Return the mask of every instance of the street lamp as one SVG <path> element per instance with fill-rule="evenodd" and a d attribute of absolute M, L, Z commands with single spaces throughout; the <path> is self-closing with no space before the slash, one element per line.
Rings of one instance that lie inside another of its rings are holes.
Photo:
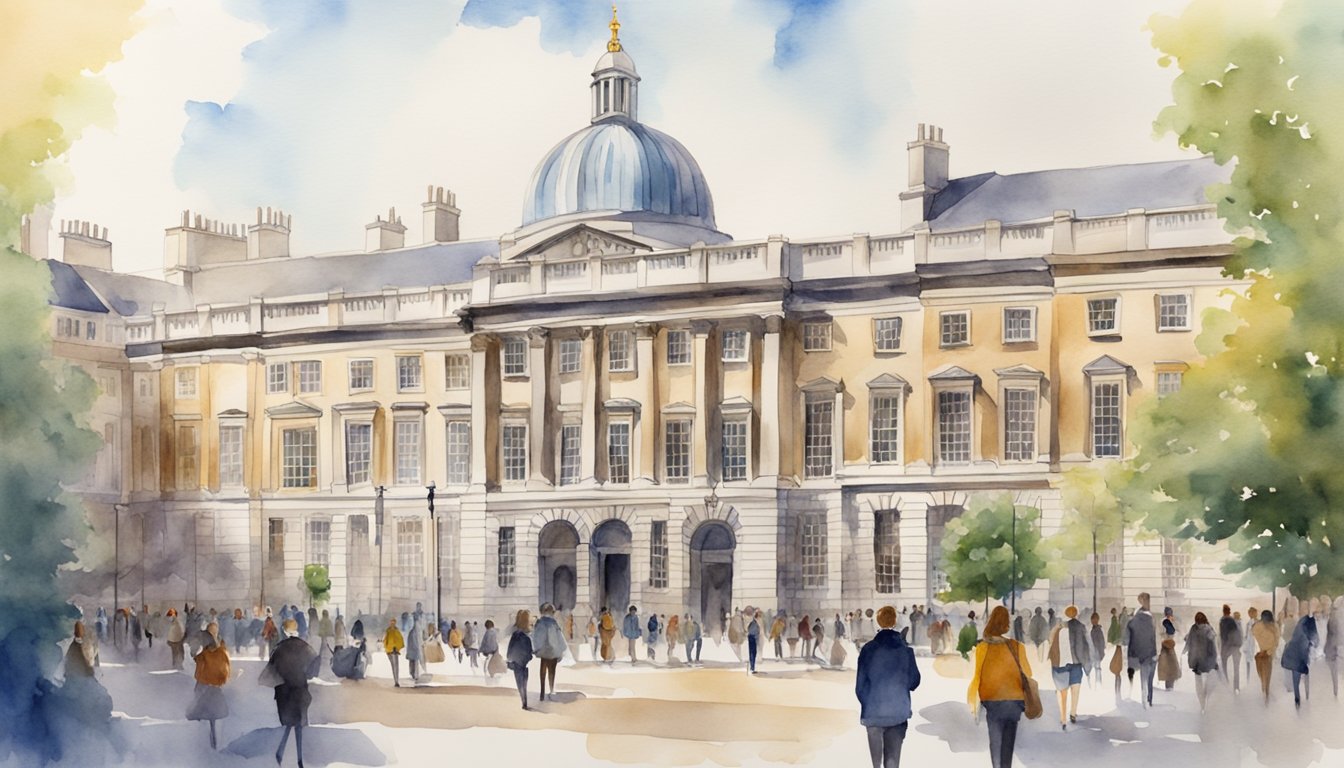
<path fill-rule="evenodd" d="M 439 531 L 435 514 L 435 508 L 434 504 L 436 485 L 433 480 L 426 487 L 428 492 L 427 499 L 428 511 L 431 523 L 432 532 L 434 537 L 433 549 L 434 553 L 433 562 L 435 571 L 436 593 L 435 605 L 436 609 L 435 618 L 436 623 L 442 618 L 442 587 L 441 583 L 442 577 L 441 565 L 439 559 Z"/>
<path fill-rule="evenodd" d="M 120 558 L 120 537 L 119 533 L 121 513 L 127 508 L 127 505 L 122 503 L 116 503 L 113 505 L 114 511 L 114 611 L 120 607 L 119 596 Z"/>
<path fill-rule="evenodd" d="M 713 485 L 709 494 L 704 499 L 704 507 L 707 518 L 713 518 L 719 505 L 720 500 L 715 491 Z"/>
<path fill-rule="evenodd" d="M 384 559 L 383 540 L 384 516 L 384 497 L 385 487 L 380 485 L 375 488 L 376 494 L 375 505 L 376 545 L 378 549 L 379 560 L 378 577 L 378 610 L 381 616 L 384 609 L 383 596 L 383 563 Z"/>

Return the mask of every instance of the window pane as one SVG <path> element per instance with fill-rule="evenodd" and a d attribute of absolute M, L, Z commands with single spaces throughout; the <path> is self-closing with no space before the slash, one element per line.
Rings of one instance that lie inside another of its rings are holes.
<path fill-rule="evenodd" d="M 515 529 L 511 527 L 501 527 L 498 531 L 498 576 L 497 583 L 500 588 L 508 588 L 514 586 L 516 575 L 516 548 Z"/>
<path fill-rule="evenodd" d="M 748 437 L 747 422 L 743 420 L 734 420 L 722 422 L 722 473 L 724 481 L 739 481 L 747 479 L 748 463 Z"/>
<path fill-rule="evenodd" d="M 561 471 L 559 481 L 561 485 L 572 485 L 581 481 L 581 425 L 574 424 L 562 425 L 561 432 Z"/>
<path fill-rule="evenodd" d="M 452 353 L 445 356 L 445 383 L 446 389 L 470 389 L 470 355 L 466 353 Z"/>
<path fill-rule="evenodd" d="M 447 482 L 451 484 L 467 484 L 470 480 L 470 452 L 471 448 L 470 425 L 467 421 L 458 420 L 447 422 L 446 429 L 447 457 Z"/>
<path fill-rule="evenodd" d="M 624 484 L 630 482 L 630 443 L 631 423 L 622 421 L 608 424 L 608 459 L 609 483 Z"/>
<path fill-rule="evenodd" d="M 729 362 L 740 362 L 748 360 L 748 335 L 746 330 L 724 330 L 721 335 L 722 345 L 722 351 L 721 360 Z"/>
<path fill-rule="evenodd" d="M 899 415 L 901 396 L 894 394 L 872 395 L 871 402 L 871 431 L 870 460 L 875 463 L 893 463 L 899 461 Z"/>
<path fill-rule="evenodd" d="M 345 433 L 346 466 L 347 472 L 347 482 L 350 486 L 370 482 L 371 450 L 372 425 L 367 423 L 347 423 Z"/>
<path fill-rule="evenodd" d="M 689 482 L 690 472 L 691 420 L 674 420 L 666 423 L 665 434 L 666 481 L 671 484 L 683 484 Z"/>
<path fill-rule="evenodd" d="M 1157 373 L 1157 395 L 1164 396 L 1180 391 L 1183 381 L 1183 373 L 1179 371 L 1162 371 Z"/>
<path fill-rule="evenodd" d="M 420 589 L 423 575 L 424 553 L 423 530 L 420 518 L 403 518 L 396 521 L 396 572 L 400 589 L 409 596 L 411 591 Z"/>
<path fill-rule="evenodd" d="M 825 587 L 827 579 L 827 541 L 826 518 L 824 513 L 808 513 L 801 516 L 801 533 L 800 538 L 803 584 L 804 588 Z"/>
<path fill-rule="evenodd" d="M 971 392 L 956 390 L 938 392 L 939 461 L 943 463 L 962 463 L 969 462 L 971 458 Z"/>
<path fill-rule="evenodd" d="M 1093 333 L 1110 332 L 1117 330 L 1117 320 L 1118 298 L 1100 298 L 1098 299 L 1090 299 L 1087 304 L 1089 332 Z"/>
<path fill-rule="evenodd" d="M 220 428 L 220 446 L 219 463 L 220 485 L 227 487 L 234 487 L 241 486 L 243 482 L 243 428 L 239 426 L 225 426 Z"/>
<path fill-rule="evenodd" d="M 373 390 L 373 360 L 352 360 L 349 364 L 349 391 Z"/>
<path fill-rule="evenodd" d="M 1158 296 L 1159 310 L 1159 330 L 1184 330 L 1190 328 L 1189 315 L 1189 303 L 1188 296 L 1184 294 L 1173 294 Z"/>
<path fill-rule="evenodd" d="M 969 325 L 970 317 L 968 312 L 945 312 L 940 315 L 940 345 L 945 346 L 959 345 L 969 343 Z"/>
<path fill-rule="evenodd" d="M 895 593 L 900 591 L 900 559 L 899 514 L 896 510 L 880 510 L 875 513 L 874 546 L 875 578 L 875 588 L 878 593 Z"/>
<path fill-rule="evenodd" d="M 282 486 L 286 488 L 304 488 L 316 486 L 317 463 L 316 458 L 316 430 L 312 428 L 288 429 L 282 431 Z"/>
<path fill-rule="evenodd" d="M 181 368 L 177 369 L 175 374 L 176 386 L 176 396 L 180 398 L 193 398 L 197 396 L 197 368 Z"/>
<path fill-rule="evenodd" d="M 1120 383 L 1096 383 L 1092 389 L 1093 456 L 1099 457 L 1117 458 L 1121 456 L 1121 436 L 1122 428 Z"/>
<path fill-rule="evenodd" d="M 397 356 L 398 382 L 398 391 L 409 391 L 421 389 L 423 385 L 422 378 L 422 366 L 421 357 L 417 355 Z"/>
<path fill-rule="evenodd" d="M 267 394 L 281 394 L 288 393 L 289 389 L 288 380 L 288 364 L 284 363 L 268 363 L 267 368 Z"/>
<path fill-rule="evenodd" d="M 283 568 L 285 559 L 284 550 L 284 520 L 280 518 L 269 518 L 268 523 L 268 563 L 273 568 Z"/>
<path fill-rule="evenodd" d="M 307 524 L 307 564 L 316 564 L 330 567 L 330 534 L 331 522 L 324 520 L 309 520 Z"/>
<path fill-rule="evenodd" d="M 683 330 L 673 330 L 667 332 L 667 365 L 687 365 L 692 363 L 692 351 L 689 331 Z"/>
<path fill-rule="evenodd" d="M 183 490 L 193 490 L 199 488 L 198 455 L 198 445 L 196 427 L 192 426 L 180 426 L 177 431 L 178 489 Z"/>
<path fill-rule="evenodd" d="M 1035 338 L 1034 319 L 1034 311 L 1030 308 L 1006 308 L 1003 312 L 1003 319 L 1004 325 L 1003 336 L 1004 342 L 1029 342 Z"/>
<path fill-rule="evenodd" d="M 560 373 L 565 374 L 577 373 L 581 372 L 582 340 L 578 339 L 562 339 L 559 345 L 560 364 L 559 362 Z"/>
<path fill-rule="evenodd" d="M 650 549 L 650 586 L 654 588 L 666 588 L 669 582 L 668 569 L 668 556 L 667 525 L 665 521 L 654 521 L 651 528 Z"/>
<path fill-rule="evenodd" d="M 421 439 L 422 433 L 420 421 L 400 420 L 394 422 L 394 437 L 396 452 L 396 483 L 400 485 L 418 485 L 421 481 Z"/>
<path fill-rule="evenodd" d="M 803 324 L 803 341 L 804 351 L 830 351 L 832 343 L 832 323 L 828 322 L 809 322 Z"/>
<path fill-rule="evenodd" d="M 1184 550 L 1180 541 L 1164 537 L 1161 541 L 1162 545 L 1162 568 L 1163 586 L 1165 590 L 1179 590 L 1188 589 L 1190 585 L 1191 555 Z"/>
<path fill-rule="evenodd" d="M 1034 461 L 1036 457 L 1036 430 L 1037 402 L 1036 391 L 1031 389 L 1006 389 L 1004 395 L 1005 461 Z"/>
<path fill-rule="evenodd" d="M 526 481 L 527 477 L 527 426 L 522 424 L 507 424 L 501 429 L 502 455 L 505 481 L 514 482 Z"/>
<path fill-rule="evenodd" d="M 297 363 L 298 387 L 299 393 L 304 394 L 320 393 L 322 388 L 321 381 L 321 361 L 301 361 Z"/>
<path fill-rule="evenodd" d="M 898 351 L 900 347 L 902 324 L 902 318 L 880 318 L 874 321 L 874 338 L 876 351 Z"/>
<path fill-rule="evenodd" d="M 527 374 L 527 340 L 521 337 L 514 336 L 505 338 L 503 344 L 503 373 L 507 376 L 521 376 Z"/>
<path fill-rule="evenodd" d="M 831 476 L 833 469 L 832 449 L 834 406 L 834 402 L 828 398 L 809 401 L 806 405 L 805 422 L 805 453 L 804 458 L 805 476 L 811 478 Z"/>
<path fill-rule="evenodd" d="M 608 351 L 609 371 L 620 372 L 633 370 L 633 334 L 628 331 L 616 331 L 610 333 L 608 337 L 609 346 Z"/>

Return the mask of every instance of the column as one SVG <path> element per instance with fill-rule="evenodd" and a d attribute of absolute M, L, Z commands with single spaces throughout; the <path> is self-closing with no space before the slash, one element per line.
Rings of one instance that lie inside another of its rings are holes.
<path fill-rule="evenodd" d="M 583 345 L 581 363 L 583 382 L 581 421 L 580 456 L 581 460 L 580 476 L 582 484 L 591 485 L 596 481 L 597 432 L 599 422 L 598 411 L 600 404 L 598 389 L 598 372 L 600 365 L 600 346 L 598 341 L 602 329 L 595 327 L 588 327 L 581 330 L 581 336 Z"/>
<path fill-rule="evenodd" d="M 471 338 L 471 351 L 472 359 L 471 436 L 470 493 L 483 493 L 488 482 L 487 445 L 487 421 L 489 405 L 487 401 L 487 366 L 489 361 L 490 337 L 478 333 Z"/>
<path fill-rule="evenodd" d="M 710 425 L 718 405 L 712 398 L 712 372 L 708 353 L 710 336 L 715 328 L 712 321 L 696 320 L 691 323 L 695 385 L 695 400 L 696 416 L 693 423 L 693 483 L 697 485 L 710 484 L 710 478 L 718 475 L 712 470 L 717 467 L 717 456 L 711 457 L 711 447 L 718 445 L 718 440 L 710 441 Z"/>
<path fill-rule="evenodd" d="M 554 444 L 548 431 L 546 399 L 548 376 L 547 363 L 548 329 L 533 326 L 528 332 L 529 355 L 528 366 L 531 389 L 528 438 L 529 442 L 529 487 L 546 488 L 551 486 L 550 475 L 551 456 L 548 447 Z"/>
<path fill-rule="evenodd" d="M 760 398 L 760 443 L 759 462 L 757 475 L 763 483 L 776 484 L 779 472 L 780 440 L 779 416 L 781 334 L 783 317 L 777 315 L 766 316 L 762 348 Z"/>
<path fill-rule="evenodd" d="M 637 374 L 642 385 L 641 400 L 643 405 L 637 418 L 639 432 L 639 452 L 634 481 L 640 485 L 651 485 L 657 482 L 656 463 L 660 414 L 660 408 L 657 399 L 656 376 L 653 345 L 657 332 L 657 327 L 654 323 L 638 322 L 635 329 Z"/>
<path fill-rule="evenodd" d="M 845 459 L 844 400 L 845 390 L 843 380 L 837 383 L 834 397 L 832 446 L 832 475 L 838 477 L 844 470 Z"/>

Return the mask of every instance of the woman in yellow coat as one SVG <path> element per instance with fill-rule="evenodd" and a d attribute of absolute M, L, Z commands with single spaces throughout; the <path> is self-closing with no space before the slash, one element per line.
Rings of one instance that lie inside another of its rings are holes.
<path fill-rule="evenodd" d="M 394 680 L 394 687 L 399 687 L 399 664 L 401 652 L 405 647 L 404 637 L 397 626 L 396 617 L 389 619 L 389 624 L 383 639 L 383 648 L 389 659 Z"/>
<path fill-rule="evenodd" d="M 997 606 L 992 611 L 983 631 L 984 641 L 975 645 L 974 662 L 974 675 L 968 689 L 968 705 L 978 721 L 980 706 L 985 710 L 989 736 L 991 761 L 993 768 L 1011 768 L 1018 723 L 1025 709 L 1025 693 L 1021 676 L 1031 677 L 1031 669 L 1023 644 L 1003 637 L 1010 630 L 1010 618 L 1006 607 Z"/>

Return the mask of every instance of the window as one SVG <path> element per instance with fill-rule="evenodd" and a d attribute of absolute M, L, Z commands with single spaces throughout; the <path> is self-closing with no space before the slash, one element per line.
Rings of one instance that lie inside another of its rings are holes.
<path fill-rule="evenodd" d="M 303 394 L 313 394 L 320 393 L 322 389 L 321 376 L 321 361 L 301 361 L 296 364 L 298 383 L 298 393 Z"/>
<path fill-rule="evenodd" d="M 418 485 L 421 481 L 422 429 L 420 420 L 395 420 L 394 425 L 395 459 L 396 465 L 395 482 L 399 485 Z"/>
<path fill-rule="evenodd" d="M 1158 331 L 1185 331 L 1191 329 L 1190 316 L 1190 298 L 1188 294 L 1161 294 L 1157 296 L 1158 310 Z"/>
<path fill-rule="evenodd" d="M 690 334 L 688 330 L 669 330 L 667 334 L 667 365 L 690 365 L 692 361 L 692 352 Z"/>
<path fill-rule="evenodd" d="M 874 571 L 876 592 L 886 594 L 900 592 L 900 559 L 899 514 L 897 510 L 880 510 L 875 513 L 874 541 Z"/>
<path fill-rule="evenodd" d="M 528 347 L 527 340 L 520 336 L 510 336 L 503 340 L 502 352 L 503 376 L 527 376 L 527 357 Z"/>
<path fill-rule="evenodd" d="M 721 360 L 725 362 L 745 362 L 749 360 L 748 332 L 744 330 L 724 330 L 721 336 L 722 349 Z"/>
<path fill-rule="evenodd" d="M 283 569 L 285 560 L 284 551 L 285 531 L 283 518 L 268 518 L 268 563 L 272 568 Z"/>
<path fill-rule="evenodd" d="M 803 335 L 803 348 L 805 352 L 830 351 L 832 347 L 832 323 L 828 321 L 805 322 L 802 327 Z"/>
<path fill-rule="evenodd" d="M 804 465 L 805 477 L 810 478 L 827 477 L 833 473 L 833 439 L 834 399 L 810 399 L 805 405 L 805 422 Z"/>
<path fill-rule="evenodd" d="M 447 483 L 458 485 L 470 483 L 470 454 L 471 446 L 470 423 L 464 420 L 447 421 L 446 428 L 447 466 Z"/>
<path fill-rule="evenodd" d="M 177 430 L 177 489 L 182 490 L 193 490 L 199 487 L 197 427 L 193 426 L 179 426 Z"/>
<path fill-rule="evenodd" d="M 665 422 L 665 472 L 666 482 L 670 484 L 687 484 L 690 478 L 691 440 L 691 420 L 678 419 Z"/>
<path fill-rule="evenodd" d="M 870 461 L 874 463 L 895 463 L 900 461 L 900 444 L 899 421 L 901 401 L 901 395 L 889 391 L 884 393 L 871 395 L 870 404 L 871 411 L 870 454 Z"/>
<path fill-rule="evenodd" d="M 329 520 L 314 520 L 307 521 L 307 564 L 315 564 L 330 567 L 330 544 L 331 524 Z"/>
<path fill-rule="evenodd" d="M 97 325 L 94 321 L 90 320 L 86 322 L 86 340 L 97 340 Z"/>
<path fill-rule="evenodd" d="M 178 368 L 175 373 L 176 389 L 176 397 L 181 398 L 195 398 L 197 395 L 197 389 L 198 369 L 194 367 L 188 368 Z"/>
<path fill-rule="evenodd" d="M 348 371 L 348 387 L 351 392 L 368 391 L 374 389 L 374 361 L 369 359 L 349 360 Z"/>
<path fill-rule="evenodd" d="M 516 581 L 516 540 L 514 527 L 500 527 L 498 531 L 498 537 L 497 552 L 498 556 L 497 575 L 497 583 L 500 588 L 510 588 L 514 586 Z"/>
<path fill-rule="evenodd" d="M 806 513 L 800 516 L 800 542 L 803 588 L 825 587 L 827 579 L 827 541 L 826 518 L 825 513 Z"/>
<path fill-rule="evenodd" d="M 1092 440 L 1093 458 L 1121 458 L 1122 423 L 1121 404 L 1121 384 L 1117 382 L 1097 382 L 1092 385 Z"/>
<path fill-rule="evenodd" d="M 470 355 L 466 353 L 450 353 L 445 356 L 445 388 L 451 390 L 469 389 L 471 385 L 471 370 Z"/>
<path fill-rule="evenodd" d="M 1122 584 L 1122 576 L 1124 547 L 1122 539 L 1117 539 L 1099 553 L 1097 564 L 1098 588 L 1119 588 Z"/>
<path fill-rule="evenodd" d="M 938 463 L 968 463 L 971 458 L 971 392 L 964 390 L 942 390 L 937 393 L 938 437 Z"/>
<path fill-rule="evenodd" d="M 237 487 L 243 485 L 243 426 L 221 426 L 220 431 L 219 466 L 219 482 L 222 487 Z"/>
<path fill-rule="evenodd" d="M 1033 389 L 1011 388 L 1004 390 L 1004 460 L 1009 461 L 1036 461 L 1036 452 L 1037 391 Z"/>
<path fill-rule="evenodd" d="M 874 320 L 874 345 L 877 352 L 892 352 L 899 351 L 901 347 L 902 317 L 880 318 Z"/>
<path fill-rule="evenodd" d="M 613 331 L 608 334 L 608 371 L 613 372 L 625 372 L 634 370 L 633 357 L 633 334 L 628 331 Z"/>
<path fill-rule="evenodd" d="M 560 475 L 559 481 L 560 485 L 570 485 L 577 484 L 581 479 L 581 425 L 575 424 L 566 424 L 561 427 L 560 442 L 561 440 Z"/>
<path fill-rule="evenodd" d="M 580 373 L 582 368 L 581 362 L 583 341 L 579 339 L 562 339 L 559 344 L 559 373 L 564 374 Z"/>
<path fill-rule="evenodd" d="M 945 347 L 963 346 L 970 344 L 970 315 L 969 311 L 940 312 L 940 346 Z"/>
<path fill-rule="evenodd" d="M 528 468 L 527 457 L 527 425 L 519 423 L 504 425 L 501 430 L 501 444 L 504 482 L 521 482 L 526 481 Z"/>
<path fill-rule="evenodd" d="M 348 522 L 349 550 L 351 557 L 351 571 L 361 571 L 367 566 L 369 559 L 369 522 L 368 515 L 349 515 Z"/>
<path fill-rule="evenodd" d="M 608 424 L 608 481 L 615 484 L 626 484 L 630 482 L 631 460 L 631 423 L 627 421 L 614 421 Z"/>
<path fill-rule="evenodd" d="M 285 394 L 289 392 L 288 375 L 288 364 L 280 362 L 267 363 L 267 394 Z"/>
<path fill-rule="evenodd" d="M 1157 383 L 1156 390 L 1159 397 L 1163 397 L 1181 390 L 1183 382 L 1183 372 L 1179 371 L 1159 371 L 1157 374 Z"/>
<path fill-rule="evenodd" d="M 1087 300 L 1087 316 L 1089 335 L 1101 335 L 1117 333 L 1119 329 L 1119 299 L 1114 297 L 1096 298 Z"/>
<path fill-rule="evenodd" d="M 1161 540 L 1162 571 L 1163 585 L 1164 590 L 1181 590 L 1188 589 L 1190 585 L 1191 556 L 1185 549 L 1180 541 L 1164 537 Z"/>
<path fill-rule="evenodd" d="M 398 381 L 398 392 L 420 391 L 423 387 L 422 368 L 422 358 L 418 355 L 402 355 L 396 357 Z"/>
<path fill-rule="evenodd" d="M 403 591 L 410 591 L 419 588 L 424 566 L 424 542 L 422 521 L 417 518 L 401 518 L 396 521 L 397 548 L 395 565 L 397 578 Z"/>
<path fill-rule="evenodd" d="M 1008 307 L 1003 310 L 1003 343 L 1034 342 L 1036 337 L 1035 320 L 1036 309 L 1032 307 Z"/>
<path fill-rule="evenodd" d="M 317 465 L 316 456 L 316 429 L 312 428 L 282 429 L 282 464 L 281 468 L 282 488 L 311 488 L 316 486 Z"/>
<path fill-rule="evenodd" d="M 653 521 L 651 526 L 650 549 L 650 587 L 658 589 L 668 588 L 669 582 L 667 527 L 666 521 Z"/>
<path fill-rule="evenodd" d="M 740 481 L 748 479 L 748 425 L 746 420 L 726 420 L 722 422 L 722 480 L 727 481 Z"/>
<path fill-rule="evenodd" d="M 136 377 L 139 397 L 152 397 L 154 394 L 154 384 L 153 379 L 147 375 L 139 376 Z"/>
<path fill-rule="evenodd" d="M 372 451 L 372 423 L 347 423 L 345 430 L 346 475 L 348 485 L 357 485 L 370 482 L 370 474 Z"/>

